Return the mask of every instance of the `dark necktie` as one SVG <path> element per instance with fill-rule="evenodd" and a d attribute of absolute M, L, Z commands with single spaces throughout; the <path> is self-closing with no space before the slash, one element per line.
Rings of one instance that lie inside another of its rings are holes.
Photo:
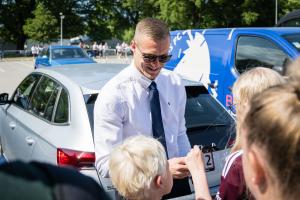
<path fill-rule="evenodd" d="M 152 124 L 153 136 L 154 138 L 159 140 L 164 147 L 167 155 L 167 149 L 164 131 L 161 113 L 160 103 L 158 89 L 157 91 L 156 83 L 153 81 L 152 81 L 149 87 L 150 101 L 150 105 L 152 120 Z"/>

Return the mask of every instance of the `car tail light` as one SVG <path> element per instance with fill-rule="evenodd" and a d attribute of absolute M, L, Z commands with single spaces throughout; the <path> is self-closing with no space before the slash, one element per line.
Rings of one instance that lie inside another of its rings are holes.
<path fill-rule="evenodd" d="M 78 168 L 94 166 L 95 160 L 95 153 L 93 152 L 85 152 L 67 149 L 58 148 L 57 151 L 57 162 L 58 166 L 70 166 Z"/>

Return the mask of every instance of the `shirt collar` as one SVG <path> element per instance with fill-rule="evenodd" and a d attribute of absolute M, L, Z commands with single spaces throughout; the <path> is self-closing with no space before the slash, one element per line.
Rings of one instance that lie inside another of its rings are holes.
<path fill-rule="evenodd" d="M 150 85 L 152 81 L 155 81 L 157 85 L 159 85 L 160 75 L 160 74 L 157 76 L 155 80 L 152 80 L 151 80 L 146 77 L 135 67 L 134 62 L 132 62 L 129 67 L 131 68 L 132 73 L 131 78 L 141 84 L 141 85 L 144 89 L 148 89 L 148 88 Z"/>

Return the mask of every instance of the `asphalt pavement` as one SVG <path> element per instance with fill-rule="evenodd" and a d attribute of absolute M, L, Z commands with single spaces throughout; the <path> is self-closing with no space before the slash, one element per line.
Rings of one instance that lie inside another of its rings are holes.
<path fill-rule="evenodd" d="M 4 59 L 0 60 L 0 93 L 5 93 L 3 92 L 9 93 L 10 97 L 11 96 L 15 89 L 19 84 L 28 74 L 34 70 L 34 62 L 33 58 L 26 57 L 24 58 L 14 58 Z M 125 63 L 129 64 L 130 63 L 132 58 L 131 57 L 123 58 L 119 58 L 115 56 L 110 57 L 98 59 L 94 59 L 99 63 Z"/>
<path fill-rule="evenodd" d="M 11 95 L 16 87 L 26 76 L 27 75 L 34 70 L 33 64 L 33 60 L 22 60 L 18 61 L 18 60 L 13 61 L 11 60 L 1 60 L 0 63 L 0 93 L 8 92 Z"/>

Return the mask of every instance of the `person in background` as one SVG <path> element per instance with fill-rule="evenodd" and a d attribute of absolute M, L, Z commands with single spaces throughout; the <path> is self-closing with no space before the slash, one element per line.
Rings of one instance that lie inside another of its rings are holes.
<path fill-rule="evenodd" d="M 300 84 L 299 79 L 285 84 L 279 85 L 268 89 L 253 98 L 241 129 L 243 132 L 242 136 L 243 162 L 243 169 L 246 183 L 254 198 L 258 200 L 267 200 L 271 199 L 278 200 L 295 200 L 299 199 L 300 193 L 300 161 L 299 157 L 300 153 Z"/>
<path fill-rule="evenodd" d="M 252 199 L 251 195 L 247 191 L 242 168 L 242 157 L 243 151 L 241 148 L 241 124 L 243 121 L 246 113 L 247 107 L 252 97 L 256 94 L 258 94 L 265 89 L 275 85 L 281 84 L 285 82 L 284 78 L 280 74 L 275 71 L 268 68 L 257 67 L 243 73 L 237 80 L 234 84 L 232 92 L 233 94 L 233 98 L 236 108 L 236 139 L 233 147 L 232 148 L 231 153 L 227 158 L 222 172 L 220 188 L 216 196 L 217 200 L 225 200 Z M 195 153 L 195 162 L 203 161 Z M 203 174 L 204 168 L 199 168 L 199 173 Z M 193 170 L 192 176 L 200 176 Z M 195 185 L 195 188 L 200 188 L 200 186 Z M 199 166 L 203 166 L 202 162 Z"/>
<path fill-rule="evenodd" d="M 36 46 L 34 44 L 31 48 L 31 52 L 33 56 L 34 60 L 36 58 L 38 54 L 38 50 Z"/>
<path fill-rule="evenodd" d="M 133 52 L 133 62 L 114 77 L 102 88 L 95 103 L 94 114 L 94 136 L 96 159 L 96 167 L 101 177 L 109 177 L 109 172 L 108 165 L 109 159 L 109 155 L 116 145 L 120 144 L 127 138 L 131 136 L 141 134 L 151 137 L 158 138 L 166 150 L 169 164 L 172 175 L 174 179 L 174 185 L 170 195 L 179 196 L 192 193 L 188 181 L 189 171 L 185 163 L 185 157 L 191 147 L 186 133 L 185 120 L 184 116 L 185 112 L 186 96 L 185 89 L 180 77 L 173 72 L 162 69 L 164 65 L 172 56 L 168 54 L 170 43 L 170 34 L 167 25 L 161 20 L 150 18 L 145 18 L 138 23 L 136 27 L 134 38 L 131 43 L 131 48 Z"/>
<path fill-rule="evenodd" d="M 169 167 L 166 155 L 164 148 L 158 140 L 141 135 L 126 138 L 123 144 L 116 147 L 111 153 L 109 163 L 109 173 L 113 184 L 121 195 L 127 199 L 134 200 L 160 200 L 162 196 L 170 192 L 173 184 L 173 179 Z"/>
<path fill-rule="evenodd" d="M 118 58 L 121 58 L 122 51 L 122 47 L 121 46 L 119 43 L 117 43 L 116 48 L 116 53 Z"/>
<path fill-rule="evenodd" d="M 101 41 L 98 46 L 99 56 L 101 59 L 103 56 L 103 46 Z"/>
<path fill-rule="evenodd" d="M 83 49 L 85 47 L 84 43 L 80 38 L 79 47 Z"/>
<path fill-rule="evenodd" d="M 92 48 L 93 52 L 93 57 L 96 58 L 97 58 L 98 54 L 98 46 L 96 40 L 93 44 Z"/>

